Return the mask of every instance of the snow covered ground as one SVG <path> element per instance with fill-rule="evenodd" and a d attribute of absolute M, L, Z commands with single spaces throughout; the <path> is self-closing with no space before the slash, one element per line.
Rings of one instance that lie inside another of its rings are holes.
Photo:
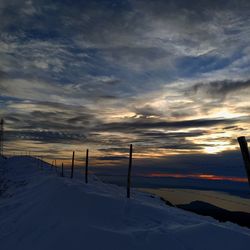
<path fill-rule="evenodd" d="M 134 191 L 130 200 L 125 197 L 126 189 L 114 185 L 104 184 L 92 175 L 88 185 L 84 184 L 84 178 L 79 171 L 75 179 L 60 177 L 49 165 L 40 168 L 37 159 L 29 157 L 14 157 L 7 160 L 0 159 L 0 179 L 2 192 L 0 198 L 0 250 L 48 250 L 52 249 L 69 250 L 79 249 L 94 250 L 106 249 L 111 250 L 131 250 L 135 249 L 152 250 L 162 249 L 179 250 L 199 250 L 214 249 L 240 250 L 249 249 L 250 243 L 250 230 L 230 223 L 220 223 L 211 218 L 199 216 L 176 208 L 166 206 L 159 198 Z"/>

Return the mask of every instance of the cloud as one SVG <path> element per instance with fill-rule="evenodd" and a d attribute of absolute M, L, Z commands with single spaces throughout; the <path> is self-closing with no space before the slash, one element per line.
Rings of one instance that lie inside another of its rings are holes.
<path fill-rule="evenodd" d="M 105 165 L 127 154 L 126 146 L 133 142 L 136 146 L 137 158 L 159 158 L 158 165 L 164 165 L 166 155 L 179 154 L 203 154 L 214 148 L 219 152 L 236 149 L 236 143 L 232 140 L 240 133 L 248 134 L 249 108 L 249 84 L 250 48 L 249 44 L 250 8 L 249 1 L 187 1 L 183 0 L 171 1 L 158 0 L 92 1 L 68 1 L 30 0 L 24 1 L 10 0 L 0 2 L 1 23 L 0 29 L 0 115 L 5 116 L 8 142 L 9 148 L 23 148 L 22 140 L 28 141 L 32 147 L 50 150 L 64 157 L 66 147 L 72 149 L 83 142 L 94 149 L 93 157 L 99 158 L 98 163 L 106 156 Z"/>
<path fill-rule="evenodd" d="M 151 129 L 167 128 L 165 129 L 174 128 L 195 128 L 208 127 L 215 126 L 220 124 L 227 125 L 225 124 L 230 124 L 237 121 L 236 119 L 198 119 L 192 120 L 176 121 L 172 122 L 162 121 L 151 121 L 148 119 L 149 121 L 137 121 L 118 123 L 103 124 L 100 129 L 101 130 L 116 131 L 130 131 L 133 129 L 138 129 L 136 130 L 144 129 L 148 129 L 153 128 Z"/>
<path fill-rule="evenodd" d="M 250 80 L 246 80 L 248 81 L 223 81 L 219 82 L 201 83 L 195 84 L 191 89 L 190 91 L 194 93 L 191 94 L 197 94 L 195 95 L 203 94 L 211 96 L 220 96 L 224 97 L 228 95 L 229 94 L 241 91 L 245 91 L 249 92 L 250 90 Z"/>
<path fill-rule="evenodd" d="M 98 160 L 107 161 L 114 161 L 127 160 L 127 157 L 119 156 L 103 156 L 105 157 L 101 157 L 97 158 Z"/>
<path fill-rule="evenodd" d="M 28 131 L 22 130 L 24 131 L 7 131 L 5 135 L 6 140 L 9 141 L 27 140 L 28 141 L 36 141 L 44 143 L 55 143 L 66 144 L 75 143 L 77 144 L 81 142 L 83 143 L 86 139 L 87 138 L 83 135 L 85 134 L 75 133 L 60 132 L 54 131 Z"/>

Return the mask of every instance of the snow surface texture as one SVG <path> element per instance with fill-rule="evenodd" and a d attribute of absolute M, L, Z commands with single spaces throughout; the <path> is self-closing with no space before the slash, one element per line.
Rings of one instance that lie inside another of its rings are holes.
<path fill-rule="evenodd" d="M 89 184 L 84 184 L 84 176 L 78 171 L 74 179 L 60 177 L 58 173 L 48 165 L 41 168 L 37 159 L 29 157 L 14 157 L 7 160 L 0 159 L 0 165 L 1 181 L 5 180 L 5 191 L 1 193 L 0 202 L 0 250 L 48 250 L 63 249 L 72 250 L 78 249 L 95 250 L 131 250 L 135 249 L 152 250 L 164 249 L 177 250 L 214 250 L 218 249 L 237 250 L 249 249 L 250 243 L 250 230 L 230 223 L 220 223 L 211 218 L 199 216 L 173 207 L 168 207 L 157 197 L 147 194 L 134 191 L 130 200 L 126 198 L 126 189 L 117 186 L 102 183 L 95 176 L 90 176 Z"/>

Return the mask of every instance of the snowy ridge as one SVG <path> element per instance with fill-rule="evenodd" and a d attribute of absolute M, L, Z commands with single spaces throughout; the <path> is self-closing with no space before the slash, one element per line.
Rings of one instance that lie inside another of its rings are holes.
<path fill-rule="evenodd" d="M 220 223 L 208 217 L 199 216 L 176 208 L 168 207 L 157 197 L 153 198 L 148 194 L 133 191 L 131 200 L 126 199 L 124 188 L 103 183 L 93 176 L 88 185 L 84 184 L 82 174 L 78 172 L 76 178 L 72 179 L 59 177 L 51 167 L 47 165 L 41 169 L 36 159 L 29 157 L 14 157 L 7 160 L 0 160 L 0 170 L 7 182 L 7 188 L 0 198 L 0 250 L 7 250 L 22 250 L 74 249 L 101 250 L 99 249 L 118 250 L 148 249 L 195 250 L 217 249 L 238 250 L 249 249 L 250 241 L 250 230 L 230 223 Z"/>

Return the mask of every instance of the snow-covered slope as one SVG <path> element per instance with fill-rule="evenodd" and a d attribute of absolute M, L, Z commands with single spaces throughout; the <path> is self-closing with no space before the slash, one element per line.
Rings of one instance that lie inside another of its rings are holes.
<path fill-rule="evenodd" d="M 135 249 L 152 250 L 162 249 L 195 250 L 217 249 L 240 250 L 249 249 L 250 243 L 250 230 L 230 223 L 222 224 L 208 217 L 202 217 L 176 208 L 168 207 L 158 198 L 154 198 L 147 194 L 139 193 L 134 191 L 130 200 L 126 199 L 124 188 L 102 183 L 94 177 L 90 178 L 90 182 L 87 186 L 83 183 L 84 177 L 79 173 L 75 179 L 63 178 L 57 175 L 55 171 L 48 166 L 41 169 L 36 159 L 28 157 L 15 157 L 10 159 L 0 161 L 2 177 L 4 177 L 7 189 L 0 198 L 0 250 L 7 250 L 41 250 L 59 249 L 75 250 L 73 249 L 98 250 L 104 249 L 111 250 L 131 250 Z"/>

